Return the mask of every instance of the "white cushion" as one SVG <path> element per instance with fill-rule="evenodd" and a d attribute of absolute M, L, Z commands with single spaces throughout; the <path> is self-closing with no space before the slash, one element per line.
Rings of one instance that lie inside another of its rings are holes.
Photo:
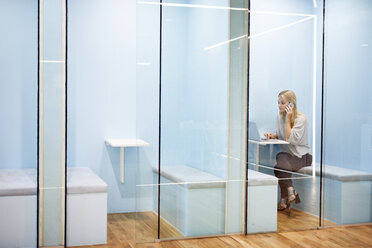
<path fill-rule="evenodd" d="M 177 183 L 184 185 L 189 188 L 218 188 L 225 187 L 226 183 L 225 179 L 221 178 L 186 165 L 180 165 L 176 166 L 161 166 L 161 175 L 171 181 Z M 248 170 L 248 186 L 278 185 L 278 181 L 276 177 L 262 173 L 252 170 Z M 154 172 L 158 173 L 158 168 L 152 167 Z"/>
<path fill-rule="evenodd" d="M 259 172 L 257 171 L 248 169 L 248 185 L 251 186 L 257 186 L 272 185 L 276 185 L 278 184 L 278 180 L 277 177 Z"/>
<path fill-rule="evenodd" d="M 370 173 L 349 169 L 338 167 L 330 165 L 325 165 L 323 172 L 323 176 L 327 178 L 335 180 L 344 182 L 361 181 L 368 181 L 372 180 L 372 174 Z M 298 172 L 303 173 L 310 175 L 312 175 L 312 166 L 308 166 L 299 170 Z M 316 163 L 315 169 L 317 177 L 318 176 L 320 176 L 320 165 Z"/>
<path fill-rule="evenodd" d="M 192 167 L 184 165 L 178 165 L 176 166 L 161 166 L 161 175 L 171 181 L 176 183 L 180 183 L 180 185 L 183 185 L 189 188 L 221 188 L 225 187 L 225 180 L 213 175 L 206 172 L 201 171 Z M 154 172 L 158 173 L 158 167 L 153 167 Z"/>
<path fill-rule="evenodd" d="M 67 193 L 70 194 L 96 193 L 107 192 L 108 187 L 106 183 L 99 177 L 88 167 L 68 167 L 67 174 Z"/>
<path fill-rule="evenodd" d="M 0 171 L 0 196 L 10 196 L 33 195 L 37 194 L 37 169 L 5 169 Z M 67 193 L 70 194 L 99 193 L 103 192 L 107 192 L 108 186 L 102 179 L 92 172 L 92 170 L 87 167 L 69 167 L 67 171 Z"/>
<path fill-rule="evenodd" d="M 37 173 L 36 169 L 2 169 L 0 172 L 0 196 L 10 196 L 31 195 L 37 195 Z"/>

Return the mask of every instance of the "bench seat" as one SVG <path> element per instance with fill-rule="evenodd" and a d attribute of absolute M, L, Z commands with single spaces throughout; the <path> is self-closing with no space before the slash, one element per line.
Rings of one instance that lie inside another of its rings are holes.
<path fill-rule="evenodd" d="M 108 187 L 107 184 L 87 167 L 70 167 L 67 171 L 67 194 L 73 194 L 96 193 L 104 193 L 108 191 Z"/>
<path fill-rule="evenodd" d="M 0 196 L 8 196 L 31 195 L 37 195 L 37 169 L 10 169 L 8 170 L 0 170 Z M 70 194 L 96 193 L 103 192 L 107 192 L 107 184 L 87 167 L 72 167 L 67 170 L 67 193 Z"/>
<path fill-rule="evenodd" d="M 323 206 L 323 217 L 328 220 L 337 224 L 367 223 L 372 221 L 372 174 L 356 170 L 348 169 L 326 164 L 323 173 L 324 183 Z M 313 180 L 294 180 L 294 185 L 297 191 L 304 196 L 301 204 L 294 206 L 301 210 L 315 215 L 319 215 L 319 193 L 314 196 L 314 192 L 320 192 L 319 184 L 320 168 L 318 163 L 315 168 L 316 176 Z M 312 175 L 312 167 L 305 167 L 297 172 Z"/>
<path fill-rule="evenodd" d="M 36 169 L 13 169 L 11 170 L 5 169 L 0 171 L 0 247 L 36 247 L 37 235 L 37 198 Z"/>
<path fill-rule="evenodd" d="M 361 171 L 344 168 L 342 168 L 330 165 L 325 165 L 325 169 L 323 171 L 323 176 L 326 178 L 338 181 L 345 182 L 351 182 L 368 181 L 372 181 L 372 173 L 363 172 Z M 302 168 L 297 172 L 302 173 L 309 175 L 312 175 L 313 171 L 311 166 L 310 166 Z M 315 168 L 316 176 L 320 176 L 320 165 L 316 164 Z"/>
<path fill-rule="evenodd" d="M 0 196 L 12 196 L 33 195 L 37 195 L 37 185 L 36 181 L 37 177 L 36 173 L 37 173 L 36 169 L 5 169 L 0 171 Z"/>
<path fill-rule="evenodd" d="M 189 166 L 183 165 L 179 165 L 175 166 L 161 166 L 161 176 L 175 183 L 178 183 L 188 188 L 224 188 L 226 183 L 224 179 L 218 177 L 208 173 Z M 153 166 L 153 171 L 158 174 L 158 168 Z"/>
<path fill-rule="evenodd" d="M 185 236 L 195 236 L 215 234 L 220 234 L 224 233 L 224 217 L 225 205 L 224 201 L 225 195 L 225 183 L 224 179 L 215 176 L 186 165 L 179 165 L 175 166 L 161 166 L 161 186 L 160 211 L 161 217 L 169 223 Z M 154 177 L 154 181 L 157 181 L 158 173 L 158 168 L 153 167 Z"/>
<path fill-rule="evenodd" d="M 248 169 L 248 186 L 257 186 L 278 185 L 278 179 L 274 176 L 259 172 L 254 170 Z"/>
<path fill-rule="evenodd" d="M 67 246 L 83 245 L 102 244 L 107 242 L 107 184 L 87 167 L 73 167 L 68 168 L 67 179 Z M 0 247 L 36 247 L 37 203 L 37 169 L 7 169 L 5 170 L 0 170 L 0 209 L 9 209 L 9 211 L 0 211 Z"/>
<path fill-rule="evenodd" d="M 67 171 L 67 236 L 67 246 L 77 246 L 101 244 L 107 243 L 107 194 L 108 188 L 107 184 L 90 169 L 87 167 L 69 167 Z"/>
<path fill-rule="evenodd" d="M 263 173 L 253 170 L 248 169 L 248 200 L 247 198 L 248 205 L 247 212 L 248 210 L 247 227 L 247 233 L 277 232 L 277 205 L 278 179 L 274 176 Z"/>
<path fill-rule="evenodd" d="M 225 216 L 226 180 L 211 174 L 186 165 L 179 165 L 175 166 L 161 166 L 161 194 L 160 211 L 161 217 L 176 228 L 185 236 L 193 236 L 223 234 L 225 233 Z M 277 203 L 277 178 L 275 177 L 251 170 L 248 171 L 248 180 L 249 210 L 248 232 L 252 233 L 272 231 L 276 231 L 277 225 L 276 205 Z M 153 167 L 154 177 L 154 181 L 157 182 L 158 168 Z M 236 228 L 240 229 L 240 225 Z"/>

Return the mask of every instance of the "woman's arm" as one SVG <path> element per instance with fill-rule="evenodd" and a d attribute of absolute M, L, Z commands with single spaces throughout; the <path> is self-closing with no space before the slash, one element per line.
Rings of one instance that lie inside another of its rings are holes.
<path fill-rule="evenodd" d="M 295 145 L 299 145 L 303 142 L 304 138 L 305 133 L 306 135 L 307 129 L 307 120 L 305 116 L 301 115 L 299 116 L 298 116 L 295 122 L 293 127 L 291 128 L 291 132 L 288 140 L 287 140 L 290 144 Z"/>
<path fill-rule="evenodd" d="M 287 117 L 287 119 L 285 125 L 285 135 L 286 141 L 288 141 L 290 137 L 292 129 L 291 125 L 291 121 L 290 118 Z"/>

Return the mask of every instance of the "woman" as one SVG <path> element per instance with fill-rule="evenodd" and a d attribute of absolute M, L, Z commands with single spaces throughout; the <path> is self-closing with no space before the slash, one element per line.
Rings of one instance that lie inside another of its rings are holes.
<path fill-rule="evenodd" d="M 289 90 L 286 90 L 279 93 L 278 100 L 279 113 L 277 117 L 276 126 L 277 127 L 276 134 L 269 133 L 265 133 L 265 136 L 269 139 L 278 139 L 285 140 L 290 143 L 287 145 L 281 145 L 282 152 L 278 153 L 276 157 L 275 175 L 279 180 L 279 184 L 281 192 L 281 198 L 278 204 L 278 210 L 284 210 L 291 207 L 289 205 L 293 202 L 300 203 L 300 198 L 298 194 L 295 190 L 292 184 L 291 175 L 292 174 L 286 171 L 295 172 L 304 167 L 312 164 L 312 156 L 310 153 L 310 148 L 308 142 L 308 122 L 306 116 L 297 110 L 296 96 L 294 92 Z"/>

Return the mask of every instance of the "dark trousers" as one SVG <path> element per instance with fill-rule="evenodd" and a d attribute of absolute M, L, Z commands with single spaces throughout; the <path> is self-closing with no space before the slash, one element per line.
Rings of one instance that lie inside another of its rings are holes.
<path fill-rule="evenodd" d="M 310 154 L 306 154 L 301 157 L 302 158 L 297 157 L 285 152 L 281 152 L 277 154 L 276 159 L 276 165 L 274 168 L 279 170 L 274 170 L 275 175 L 279 180 L 279 184 L 281 191 L 281 197 L 284 198 L 288 196 L 287 188 L 293 186 L 292 184 L 292 180 L 290 178 L 292 177 L 292 173 L 288 173 L 291 172 L 295 172 L 302 168 L 306 166 L 310 166 L 312 162 L 312 155 Z M 278 171 L 280 170 L 285 170 L 285 171 Z M 288 172 L 284 172 L 286 171 L 290 171 Z"/>

